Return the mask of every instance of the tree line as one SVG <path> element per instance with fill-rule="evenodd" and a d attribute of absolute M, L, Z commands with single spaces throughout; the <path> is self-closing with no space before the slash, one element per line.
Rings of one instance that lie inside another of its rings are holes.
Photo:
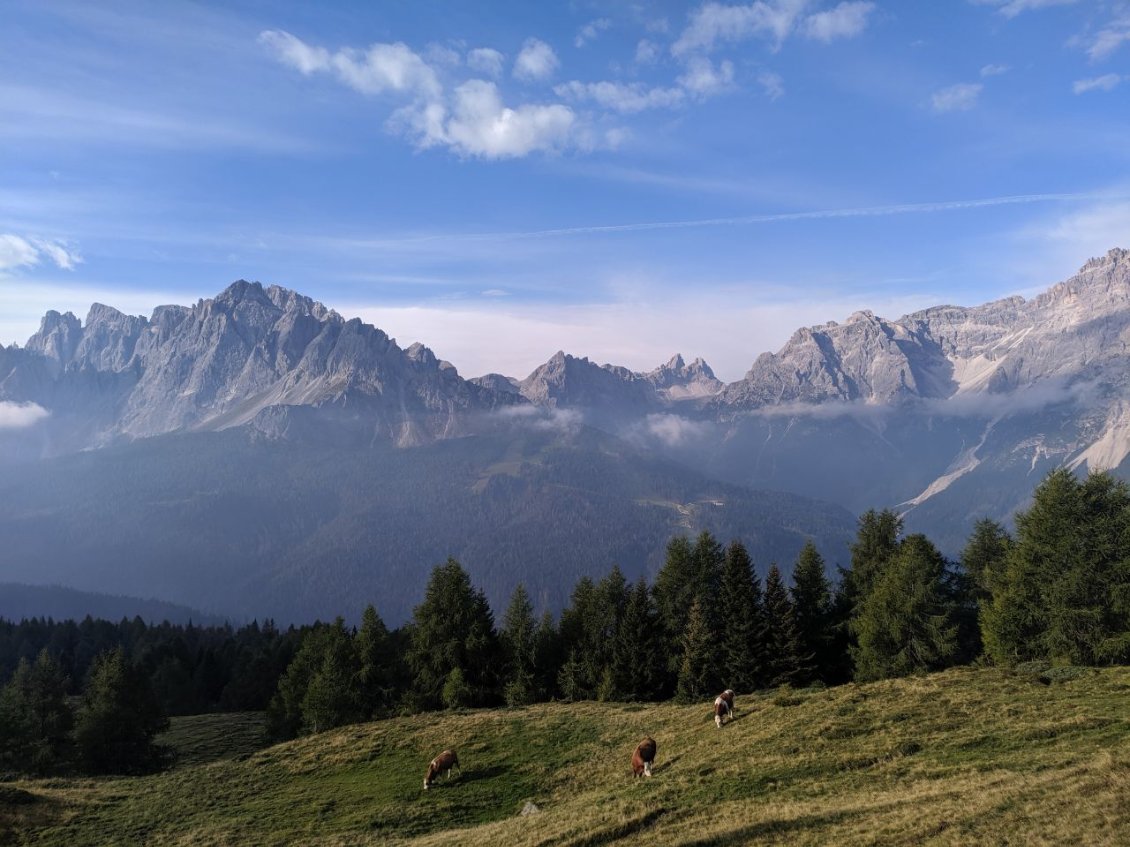
<path fill-rule="evenodd" d="M 46 771 L 72 765 L 96 772 L 152 767 L 161 757 L 151 740 L 169 712 L 266 708 L 269 735 L 277 740 L 382 716 L 448 708 L 530 704 L 551 699 L 623 701 L 702 700 L 727 687 L 743 692 L 782 686 L 827 685 L 902 676 L 980 660 L 1008 665 L 1035 659 L 1080 664 L 1109 664 L 1130 661 L 1130 488 L 1108 474 L 1096 473 L 1082 480 L 1064 469 L 1050 474 L 1036 490 L 1030 509 L 1017 514 L 1015 538 L 994 521 L 978 521 L 958 562 L 948 562 L 924 534 L 904 534 L 901 518 L 892 510 L 870 511 L 860 517 L 849 564 L 833 585 L 816 545 L 806 543 L 786 580 L 775 563 L 762 580 L 740 540 L 723 545 L 709 533 L 672 539 L 655 580 L 630 583 L 616 566 L 600 580 L 582 576 L 560 616 L 538 615 L 525 586 L 517 586 L 500 621 L 461 565 L 453 559 L 435 568 L 410 622 L 391 631 L 370 605 L 356 628 L 337 620 L 282 632 L 267 624 L 241 628 L 149 627 L 139 621 L 0 624 L 0 670 L 18 656 L 12 677 L 0 695 L 0 766 Z M 146 743 L 113 735 L 123 723 L 145 726 Z M 80 673 L 86 681 L 77 713 L 66 704 Z M 90 743 L 116 738 L 112 752 L 94 753 Z M 121 716 L 125 704 L 145 709 L 127 720 Z"/>

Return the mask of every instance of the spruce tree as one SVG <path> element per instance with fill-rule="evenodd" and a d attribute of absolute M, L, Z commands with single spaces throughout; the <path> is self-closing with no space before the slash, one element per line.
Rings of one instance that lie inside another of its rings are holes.
<path fill-rule="evenodd" d="M 895 677 L 942 668 L 949 664 L 957 650 L 957 628 L 953 619 L 954 605 L 946 584 L 946 561 L 924 535 L 916 534 L 905 538 L 865 598 L 853 626 L 859 642 L 853 651 L 857 680 L 864 681 Z"/>
<path fill-rule="evenodd" d="M 994 587 L 1002 578 L 1006 556 L 1012 544 L 1012 538 L 1002 525 L 992 519 L 984 518 L 977 521 L 960 557 L 962 569 L 970 582 L 970 590 L 975 601 L 979 604 L 984 604 L 990 600 Z"/>
<path fill-rule="evenodd" d="M 536 626 L 533 616 L 533 607 L 525 587 L 521 583 L 515 588 L 503 620 L 503 627 L 500 637 L 506 654 L 507 668 L 504 697 L 508 706 L 527 705 L 536 699 L 535 669 L 536 665 Z"/>
<path fill-rule="evenodd" d="M 766 623 L 765 654 L 765 683 L 770 687 L 797 683 L 801 668 L 801 661 L 794 609 L 779 568 L 774 562 L 770 567 L 765 581 L 764 603 Z"/>
<path fill-rule="evenodd" d="M 719 688 L 716 642 L 703 601 L 696 597 L 691 607 L 684 633 L 676 695 L 681 702 L 692 702 L 714 696 Z"/>
<path fill-rule="evenodd" d="M 354 645 L 358 663 L 357 680 L 358 706 L 365 717 L 374 717 L 388 714 L 394 707 L 399 674 L 397 652 L 390 632 L 371 603 L 364 609 L 361 625 L 354 639 Z"/>
<path fill-rule="evenodd" d="M 320 654 L 315 660 L 315 668 L 302 695 L 300 706 L 303 728 L 309 732 L 316 733 L 361 720 L 365 714 L 359 683 L 360 662 L 343 620 L 339 617 L 331 627 L 326 628 L 320 643 Z"/>
<path fill-rule="evenodd" d="M 468 690 L 469 705 L 489 705 L 497 699 L 501 672 L 501 651 L 489 606 L 482 592 L 473 588 L 469 577 L 460 564 L 451 558 L 447 563 L 434 569 L 426 590 L 424 600 L 414 611 L 408 659 L 414 678 L 414 687 L 420 704 L 427 709 L 443 705 L 445 687 L 453 670 L 459 669 L 459 682 Z"/>
<path fill-rule="evenodd" d="M 856 539 L 851 546 L 851 570 L 842 574 L 841 589 L 854 614 L 882 573 L 886 564 L 898 551 L 898 540 L 902 530 L 902 519 L 889 508 L 877 513 L 873 508 L 859 517 Z"/>
<path fill-rule="evenodd" d="M 766 625 L 761 586 L 746 548 L 740 541 L 733 540 L 725 550 L 719 597 L 720 639 L 720 661 L 723 686 L 742 692 L 753 691 L 764 683 Z"/>
<path fill-rule="evenodd" d="M 126 659 L 122 648 L 103 654 L 94 662 L 76 719 L 74 735 L 80 764 L 88 773 L 136 773 L 152 770 L 162 762 L 164 751 L 154 743 L 155 736 L 169 727 L 168 719 L 162 711 L 145 675 L 139 673 Z"/>
<path fill-rule="evenodd" d="M 793 571 L 793 585 L 791 590 L 800 661 L 800 670 L 797 681 L 802 684 L 818 679 L 827 681 L 831 678 L 834 661 L 832 654 L 833 633 L 832 628 L 832 602 L 831 587 L 826 575 L 824 562 L 813 542 L 809 540 L 802 549 Z"/>
<path fill-rule="evenodd" d="M 1070 470 L 1062 468 L 1050 472 L 1034 493 L 1031 508 L 1016 515 L 1016 539 L 1009 549 L 998 579 L 994 577 L 992 599 L 981 611 L 981 626 L 986 655 L 1002 665 L 1049 656 L 1048 633 L 1051 627 L 1052 610 L 1048 598 L 1051 587 L 1062 574 L 1083 566 L 1080 559 L 1084 546 L 1081 536 L 1086 522 L 1081 487 Z"/>
<path fill-rule="evenodd" d="M 666 638 L 666 653 L 668 657 L 668 671 L 672 679 L 678 674 L 682 655 L 682 639 L 686 628 L 689 611 L 699 593 L 699 569 L 692 543 L 684 535 L 671 539 L 667 546 L 665 563 L 657 575 L 654 587 L 654 597 Z"/>
<path fill-rule="evenodd" d="M 12 677 L 0 693 L 0 767 L 43 775 L 59 768 L 68 758 L 73 715 L 66 698 L 67 680 L 60 665 L 44 648 L 33 663 L 21 659 Z"/>
<path fill-rule="evenodd" d="M 601 669 L 598 656 L 592 656 L 593 626 L 600 617 L 599 611 L 600 603 L 597 587 L 589 577 L 585 576 L 579 579 L 571 595 L 570 604 L 561 614 L 560 629 L 560 641 L 566 659 L 558 676 L 558 685 L 566 699 L 573 700 L 594 699 L 600 679 Z"/>
<path fill-rule="evenodd" d="M 659 698 L 663 683 L 663 639 L 657 611 L 645 579 L 641 577 L 631 590 L 615 643 L 612 670 L 612 679 L 617 698 L 629 701 L 647 701 Z"/>
<path fill-rule="evenodd" d="M 551 699 L 557 691 L 557 681 L 564 659 L 560 635 L 551 614 L 547 611 L 543 614 L 535 635 L 535 651 L 534 674 L 536 699 L 540 701 Z"/>

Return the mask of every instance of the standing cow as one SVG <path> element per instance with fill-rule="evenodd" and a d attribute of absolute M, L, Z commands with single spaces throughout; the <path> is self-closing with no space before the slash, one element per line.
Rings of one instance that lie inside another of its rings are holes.
<path fill-rule="evenodd" d="M 645 736 L 640 742 L 633 753 L 631 761 L 633 773 L 638 779 L 641 775 L 649 777 L 652 775 L 652 767 L 656 753 L 656 741 L 649 736 Z"/>
<path fill-rule="evenodd" d="M 722 724 L 727 720 L 732 719 L 734 712 L 734 690 L 728 689 L 714 699 L 714 717 L 717 728 L 721 728 Z"/>
<path fill-rule="evenodd" d="M 424 790 L 427 790 L 434 781 L 440 776 L 447 774 L 450 776 L 450 771 L 454 768 L 461 769 L 456 751 L 451 750 L 445 750 L 431 761 L 426 772 L 423 783 Z"/>

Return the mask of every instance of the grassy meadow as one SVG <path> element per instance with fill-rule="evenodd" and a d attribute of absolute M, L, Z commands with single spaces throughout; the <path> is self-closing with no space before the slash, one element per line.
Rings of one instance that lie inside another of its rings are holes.
<path fill-rule="evenodd" d="M 259 715 L 216 715 L 177 719 L 163 741 L 178 749 L 177 765 L 165 773 L 140 778 L 54 779 L 0 782 L 0 843 L 47 845 L 525 845 L 547 847 L 616 844 L 682 845 L 809 844 L 1130 844 L 1130 667 L 1092 671 L 1013 672 L 991 669 L 957 669 L 930 676 L 821 690 L 784 690 L 739 698 L 736 721 L 716 730 L 709 705 L 549 704 L 524 709 L 431 714 L 359 725 L 258 750 Z M 428 760 L 446 746 L 458 749 L 464 771 L 424 792 L 420 783 Z M 635 744 L 646 732 L 659 743 L 652 779 L 633 779 L 628 762 Z M 539 807 L 536 815 L 519 814 L 528 801 Z"/>

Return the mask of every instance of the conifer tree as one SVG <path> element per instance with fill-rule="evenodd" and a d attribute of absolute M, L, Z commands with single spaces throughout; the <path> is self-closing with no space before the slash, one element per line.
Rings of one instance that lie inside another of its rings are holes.
<path fill-rule="evenodd" d="M 992 519 L 984 518 L 977 521 L 960 557 L 962 568 L 970 583 L 970 589 L 973 599 L 979 604 L 985 604 L 991 597 L 994 586 L 1002 579 L 1007 553 L 1012 544 L 1012 538 L 1002 525 Z"/>
<path fill-rule="evenodd" d="M 800 662 L 799 683 L 804 683 L 819 679 L 828 681 L 835 658 L 831 655 L 833 638 L 832 627 L 832 602 L 831 587 L 826 575 L 824 562 L 813 542 L 809 540 L 802 549 L 793 571 L 793 585 L 791 590 Z"/>
<path fill-rule="evenodd" d="M 507 675 L 504 691 L 504 697 L 508 706 L 526 705 L 536 700 L 536 688 L 535 671 L 537 655 L 536 626 L 533 616 L 533 607 L 524 585 L 520 584 L 515 588 L 503 620 L 503 628 L 500 635 L 507 661 Z"/>
<path fill-rule="evenodd" d="M 342 619 L 338 618 L 332 627 L 328 628 L 318 664 L 302 697 L 301 710 L 304 728 L 310 732 L 316 733 L 361 720 L 365 716 L 358 684 L 360 665 L 356 651 Z"/>
<path fill-rule="evenodd" d="M 469 576 L 457 561 L 451 559 L 434 569 L 421 604 L 415 610 L 407 659 L 414 676 L 414 687 L 420 704 L 426 708 L 434 708 L 443 704 L 445 687 L 453 670 L 459 669 L 458 682 L 467 689 L 470 705 L 488 705 L 497 698 L 501 668 L 501 649 L 493 625 L 493 616 L 483 593 L 473 588 Z"/>
<path fill-rule="evenodd" d="M 946 584 L 946 562 L 926 536 L 916 534 L 905 538 L 866 596 L 852 625 L 859 640 L 853 651 L 857 679 L 863 681 L 902 676 L 918 672 L 940 669 L 948 664 L 957 651 L 957 629 L 953 619 L 954 605 Z"/>
<path fill-rule="evenodd" d="M 779 568 L 774 562 L 770 567 L 765 581 L 764 603 L 766 623 L 765 654 L 765 682 L 770 687 L 796 683 L 801 669 L 801 662 L 794 609 Z"/>
<path fill-rule="evenodd" d="M 592 655 L 593 623 L 598 619 L 600 602 L 596 585 L 588 576 L 579 579 L 572 593 L 569 606 L 562 612 L 560 626 L 560 640 L 566 659 L 559 674 L 558 685 L 567 700 L 581 700 L 595 698 L 600 675 L 599 657 Z"/>
<path fill-rule="evenodd" d="M 766 622 L 760 581 L 755 572 L 746 548 L 740 541 L 734 540 L 726 547 L 720 588 L 719 605 L 721 632 L 719 639 L 722 685 L 740 692 L 748 692 L 760 687 L 764 681 Z"/>
<path fill-rule="evenodd" d="M 861 515 L 858 521 L 857 537 L 851 546 L 851 569 L 842 574 L 841 589 L 853 613 L 869 592 L 883 571 L 885 564 L 897 553 L 899 537 L 902 531 L 902 519 L 892 510 L 887 509 L 877 512 L 873 509 Z"/>
<path fill-rule="evenodd" d="M 654 588 L 654 597 L 666 637 L 666 651 L 668 658 L 668 670 L 673 680 L 679 671 L 682 653 L 682 639 L 686 628 L 689 611 L 699 592 L 698 568 L 694 549 L 686 536 L 672 538 L 667 546 L 665 563 L 657 575 Z"/>
<path fill-rule="evenodd" d="M 1051 605 L 1048 601 L 1049 589 L 1063 573 L 1081 567 L 1082 535 L 1085 518 L 1080 486 L 1070 470 L 1061 468 L 1051 472 L 1034 492 L 1031 508 L 1016 515 L 1016 540 L 1005 556 L 1005 563 L 998 579 L 994 579 L 992 600 L 981 611 L 982 635 L 986 653 L 996 662 L 1006 664 L 1046 657 L 1049 653 L 1047 635 L 1051 625 Z"/>
<path fill-rule="evenodd" d="M 279 679 L 276 690 L 268 706 L 266 720 L 268 736 L 274 740 L 283 740 L 295 737 L 306 729 L 303 706 L 311 681 L 322 668 L 326 654 L 335 637 L 335 630 L 342 626 L 340 621 L 334 624 L 316 624 L 304 633 L 301 644 Z"/>
<path fill-rule="evenodd" d="M 33 663 L 21 659 L 12 677 L 0 693 L 0 767 L 39 774 L 47 773 L 62 765 L 69 752 L 73 714 L 66 698 L 67 680 L 60 665 L 44 648 Z"/>
<path fill-rule="evenodd" d="M 683 702 L 693 702 L 715 695 L 719 686 L 717 664 L 717 646 L 703 601 L 697 597 L 692 604 L 683 638 L 683 646 L 676 692 L 677 699 Z"/>
<path fill-rule="evenodd" d="M 154 736 L 168 728 L 169 723 L 150 687 L 148 679 L 129 664 L 122 649 L 117 649 L 100 657 L 94 662 L 75 723 L 75 742 L 80 763 L 88 773 L 138 773 L 153 769 L 161 763 L 164 751 L 154 743 Z"/>
<path fill-rule="evenodd" d="M 557 679 L 563 663 L 562 645 L 560 636 L 551 614 L 547 611 L 543 614 L 535 635 L 535 652 L 534 675 L 536 699 L 540 701 L 551 699 L 557 690 Z"/>
<path fill-rule="evenodd" d="M 658 613 L 645 579 L 641 577 L 631 590 L 622 621 L 617 634 L 612 669 L 612 679 L 617 698 L 629 701 L 644 701 L 656 699 L 660 694 L 663 682 L 662 632 L 659 624 Z"/>
<path fill-rule="evenodd" d="M 391 634 L 373 605 L 369 603 L 363 612 L 361 625 L 354 639 L 354 644 L 358 662 L 357 681 L 358 706 L 365 717 L 373 717 L 388 714 L 394 706 L 400 674 L 397 653 Z"/>

